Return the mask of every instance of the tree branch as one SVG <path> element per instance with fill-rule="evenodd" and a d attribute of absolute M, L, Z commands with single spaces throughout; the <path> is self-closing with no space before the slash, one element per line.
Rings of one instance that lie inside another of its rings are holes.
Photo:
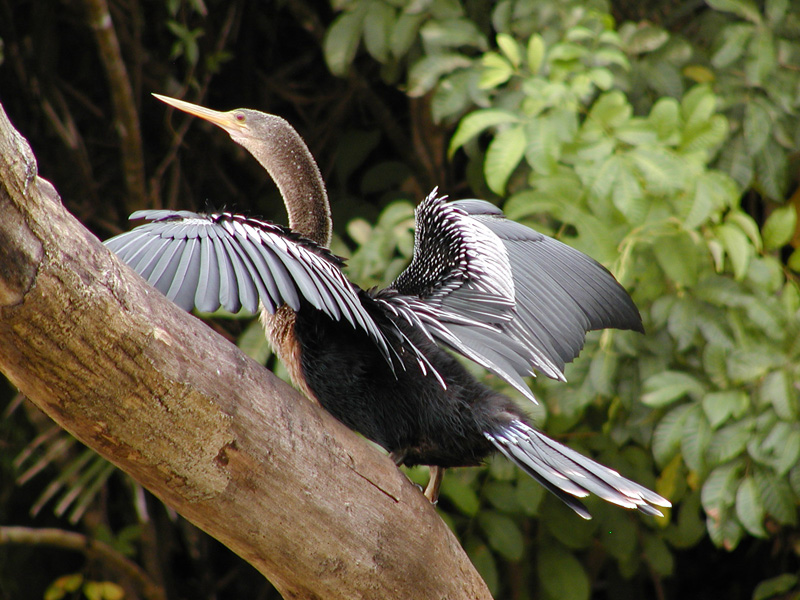
<path fill-rule="evenodd" d="M 156 585 L 142 568 L 107 544 L 87 537 L 79 533 L 57 529 L 48 528 L 36 529 L 24 527 L 8 527 L 0 526 L 0 545 L 28 545 L 39 546 L 44 545 L 77 551 L 85 554 L 90 558 L 98 560 L 108 567 L 123 575 L 136 585 L 142 596 L 148 600 L 166 600 L 166 596 L 163 590 Z"/>
<path fill-rule="evenodd" d="M 147 207 L 143 152 L 139 120 L 132 87 L 125 64 L 106 0 L 84 0 L 90 24 L 94 32 L 98 44 L 99 56 L 107 74 L 114 111 L 116 128 L 121 141 L 122 168 L 128 195 L 127 206 L 137 209 Z"/>
<path fill-rule="evenodd" d="M 286 598 L 406 598 L 490 599 L 487 589 L 456 540 L 419 491 L 393 465 L 389 459 L 315 405 L 300 396 L 192 316 L 178 309 L 122 264 L 63 208 L 54 187 L 36 176 L 36 164 L 27 142 L 12 129 L 0 106 L 0 296 L 0 370 L 37 405 L 73 435 L 124 470 L 192 522 L 230 547 L 265 575 Z"/>

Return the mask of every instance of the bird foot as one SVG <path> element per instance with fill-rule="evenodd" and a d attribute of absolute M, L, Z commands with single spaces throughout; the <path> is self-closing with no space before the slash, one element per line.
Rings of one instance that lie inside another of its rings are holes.
<path fill-rule="evenodd" d="M 430 479 L 423 493 L 428 500 L 435 506 L 438 502 L 440 487 L 444 472 L 444 468 L 436 466 L 432 466 L 429 468 L 430 474 Z"/>

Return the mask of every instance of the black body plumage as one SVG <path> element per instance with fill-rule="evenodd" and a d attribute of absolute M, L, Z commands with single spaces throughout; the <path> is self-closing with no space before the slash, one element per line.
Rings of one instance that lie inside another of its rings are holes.
<path fill-rule="evenodd" d="M 498 375 L 527 397 L 535 401 L 523 379 L 535 369 L 552 378 L 564 380 L 563 367 L 580 353 L 587 331 L 611 327 L 642 331 L 640 315 L 628 294 L 605 268 L 571 247 L 505 218 L 499 209 L 481 200 L 446 201 L 434 192 L 417 208 L 415 252 L 411 265 L 387 289 L 367 292 L 350 283 L 341 271 L 342 261 L 326 249 L 325 219 L 298 232 L 262 221 L 228 213 L 206 215 L 187 212 L 143 211 L 132 216 L 152 221 L 105 243 L 126 262 L 184 309 L 264 310 L 269 338 L 277 345 L 288 343 L 293 350 L 283 352 L 296 383 L 338 419 L 388 450 L 398 464 L 449 467 L 476 465 L 498 450 L 587 519 L 590 515 L 577 499 L 593 492 L 608 501 L 652 515 L 661 514 L 654 506 L 670 506 L 667 500 L 536 431 L 516 403 L 480 383 L 445 348 L 458 352 Z M 297 145 L 299 138 L 284 121 L 254 111 L 196 112 L 193 105 L 178 102 L 178 107 L 216 122 L 252 152 L 277 181 L 296 223 L 303 203 L 314 202 L 329 215 L 320 176 L 305 146 L 284 151 L 287 171 L 293 161 L 304 161 L 301 197 L 291 197 L 292 183 L 259 138 L 277 137 Z M 242 115 L 255 123 L 252 131 L 240 125 Z"/>

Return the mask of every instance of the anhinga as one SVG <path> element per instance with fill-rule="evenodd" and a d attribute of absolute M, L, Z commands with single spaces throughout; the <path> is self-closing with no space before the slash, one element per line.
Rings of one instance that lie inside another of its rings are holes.
<path fill-rule="evenodd" d="M 481 200 L 447 202 L 434 191 L 417 207 L 415 248 L 412 263 L 387 289 L 365 291 L 348 281 L 342 271 L 343 260 L 329 252 L 332 222 L 325 186 L 315 161 L 298 133 L 282 118 L 248 109 L 219 112 L 159 95 L 161 101 L 220 126 L 260 162 L 278 186 L 288 211 L 289 228 L 228 212 L 208 214 L 163 210 L 140 211 L 130 216 L 151 221 L 108 241 L 108 248 L 184 309 L 260 312 L 269 339 L 297 387 L 347 425 L 386 449 L 398 465 L 430 465 L 432 474 L 425 495 L 434 502 L 444 468 L 479 464 L 497 449 L 584 518 L 591 516 L 577 499 L 593 493 L 610 502 L 651 515 L 662 515 L 655 506 L 670 507 L 669 501 L 535 430 L 524 412 L 507 397 L 478 382 L 444 347 L 459 353 L 501 377 L 529 399 L 536 401 L 522 378 L 537 370 L 554 379 L 564 380 L 563 367 L 580 353 L 587 331 L 605 328 L 642 330 L 641 316 L 626 291 L 603 266 L 571 247 L 507 219 L 497 207 Z"/>

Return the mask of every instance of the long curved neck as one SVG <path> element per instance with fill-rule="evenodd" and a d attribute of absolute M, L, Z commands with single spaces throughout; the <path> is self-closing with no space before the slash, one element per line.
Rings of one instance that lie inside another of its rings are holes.
<path fill-rule="evenodd" d="M 319 169 L 307 146 L 300 136 L 287 121 L 279 117 L 270 115 L 266 144 L 250 144 L 247 139 L 240 141 L 267 171 L 276 184 L 283 198 L 292 230 L 327 248 L 330 244 L 332 231 L 332 219 L 325 185 Z"/>

